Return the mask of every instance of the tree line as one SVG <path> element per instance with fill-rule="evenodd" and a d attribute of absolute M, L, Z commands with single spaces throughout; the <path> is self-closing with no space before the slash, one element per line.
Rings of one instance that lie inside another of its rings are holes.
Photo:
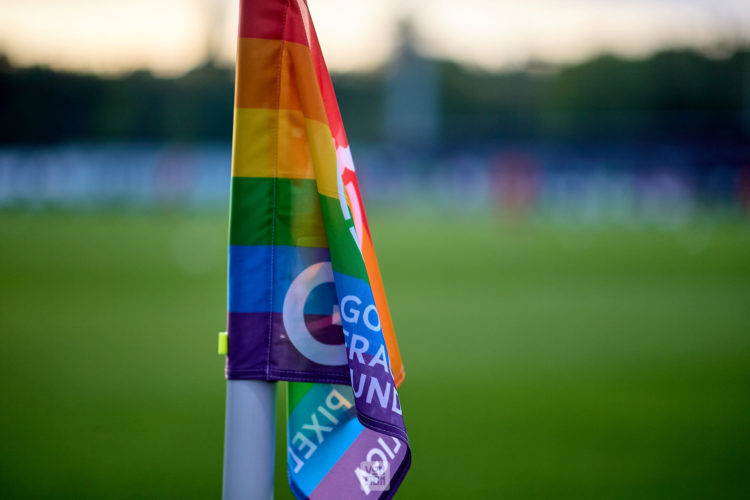
<path fill-rule="evenodd" d="M 440 134 L 442 143 L 523 139 L 586 140 L 602 138 L 715 138 L 742 139 L 750 130 L 750 51 L 738 49 L 718 57 L 691 50 L 668 50 L 636 61 L 606 54 L 581 63 L 555 68 L 536 65 L 513 72 L 494 73 L 470 68 L 449 61 L 435 61 L 438 71 Z M 233 69 L 208 63 L 179 77 L 163 78 L 143 70 L 115 77 L 63 72 L 41 67 L 15 67 L 0 55 L 0 144 L 33 144 L 72 141 L 167 141 L 172 142 L 227 141 L 231 137 L 234 84 Z M 375 143 L 383 138 L 383 105 L 388 73 L 383 70 L 364 74 L 333 75 L 334 84 L 350 139 Z"/>

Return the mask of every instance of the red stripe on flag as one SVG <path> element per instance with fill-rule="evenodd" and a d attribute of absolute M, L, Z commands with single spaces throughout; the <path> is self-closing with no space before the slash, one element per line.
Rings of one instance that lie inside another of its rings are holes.
<path fill-rule="evenodd" d="M 330 129 L 335 141 L 336 147 L 347 147 L 348 143 L 332 83 L 318 40 L 317 35 L 313 28 L 312 35 L 311 52 L 327 116 Z"/>
<path fill-rule="evenodd" d="M 277 40 L 284 40 L 302 44 L 309 46 L 304 24 L 297 0 L 278 1 L 240 0 L 239 38 L 261 38 Z"/>

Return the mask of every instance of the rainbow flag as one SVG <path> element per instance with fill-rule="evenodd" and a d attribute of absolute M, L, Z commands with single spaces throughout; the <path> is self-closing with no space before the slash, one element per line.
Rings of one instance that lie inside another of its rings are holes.
<path fill-rule="evenodd" d="M 297 498 L 391 498 L 410 466 L 410 450 L 397 389 L 405 377 L 352 159 L 331 82 L 305 0 L 241 0 L 240 7 L 233 142 L 229 256 L 227 378 L 289 381 L 287 439 L 289 484 Z"/>

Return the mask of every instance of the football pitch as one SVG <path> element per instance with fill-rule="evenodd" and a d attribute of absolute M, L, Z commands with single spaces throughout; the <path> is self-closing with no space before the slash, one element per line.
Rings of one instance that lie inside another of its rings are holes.
<path fill-rule="evenodd" d="M 407 374 L 400 395 L 414 460 L 397 498 L 747 498 L 750 493 L 750 222 L 708 220 L 678 229 L 578 229 L 541 223 L 516 225 L 489 220 L 457 220 L 383 213 L 370 221 Z M 157 213 L 38 213 L 0 213 L 0 489 L 2 498 L 196 498 L 220 497 L 224 401 L 223 358 L 216 354 L 217 332 L 226 326 L 226 218 L 224 214 Z M 277 458 L 277 498 L 290 498 L 281 455 Z"/>

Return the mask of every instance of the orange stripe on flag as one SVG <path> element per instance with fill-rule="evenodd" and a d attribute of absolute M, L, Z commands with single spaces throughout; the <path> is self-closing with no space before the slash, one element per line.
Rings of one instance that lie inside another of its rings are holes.
<path fill-rule="evenodd" d="M 364 231 L 361 248 L 367 271 L 368 276 L 380 322 L 389 357 L 395 384 L 398 388 L 404 379 L 405 374 L 402 360 L 396 339 L 391 317 L 372 241 L 368 231 Z"/>
<path fill-rule="evenodd" d="M 327 117 L 318 83 L 310 50 L 306 46 L 286 41 L 251 38 L 240 38 L 238 43 L 235 108 L 255 108 L 301 110 L 306 118 L 328 124 Z M 268 88 L 279 88 L 279 93 L 268 92 Z"/>

